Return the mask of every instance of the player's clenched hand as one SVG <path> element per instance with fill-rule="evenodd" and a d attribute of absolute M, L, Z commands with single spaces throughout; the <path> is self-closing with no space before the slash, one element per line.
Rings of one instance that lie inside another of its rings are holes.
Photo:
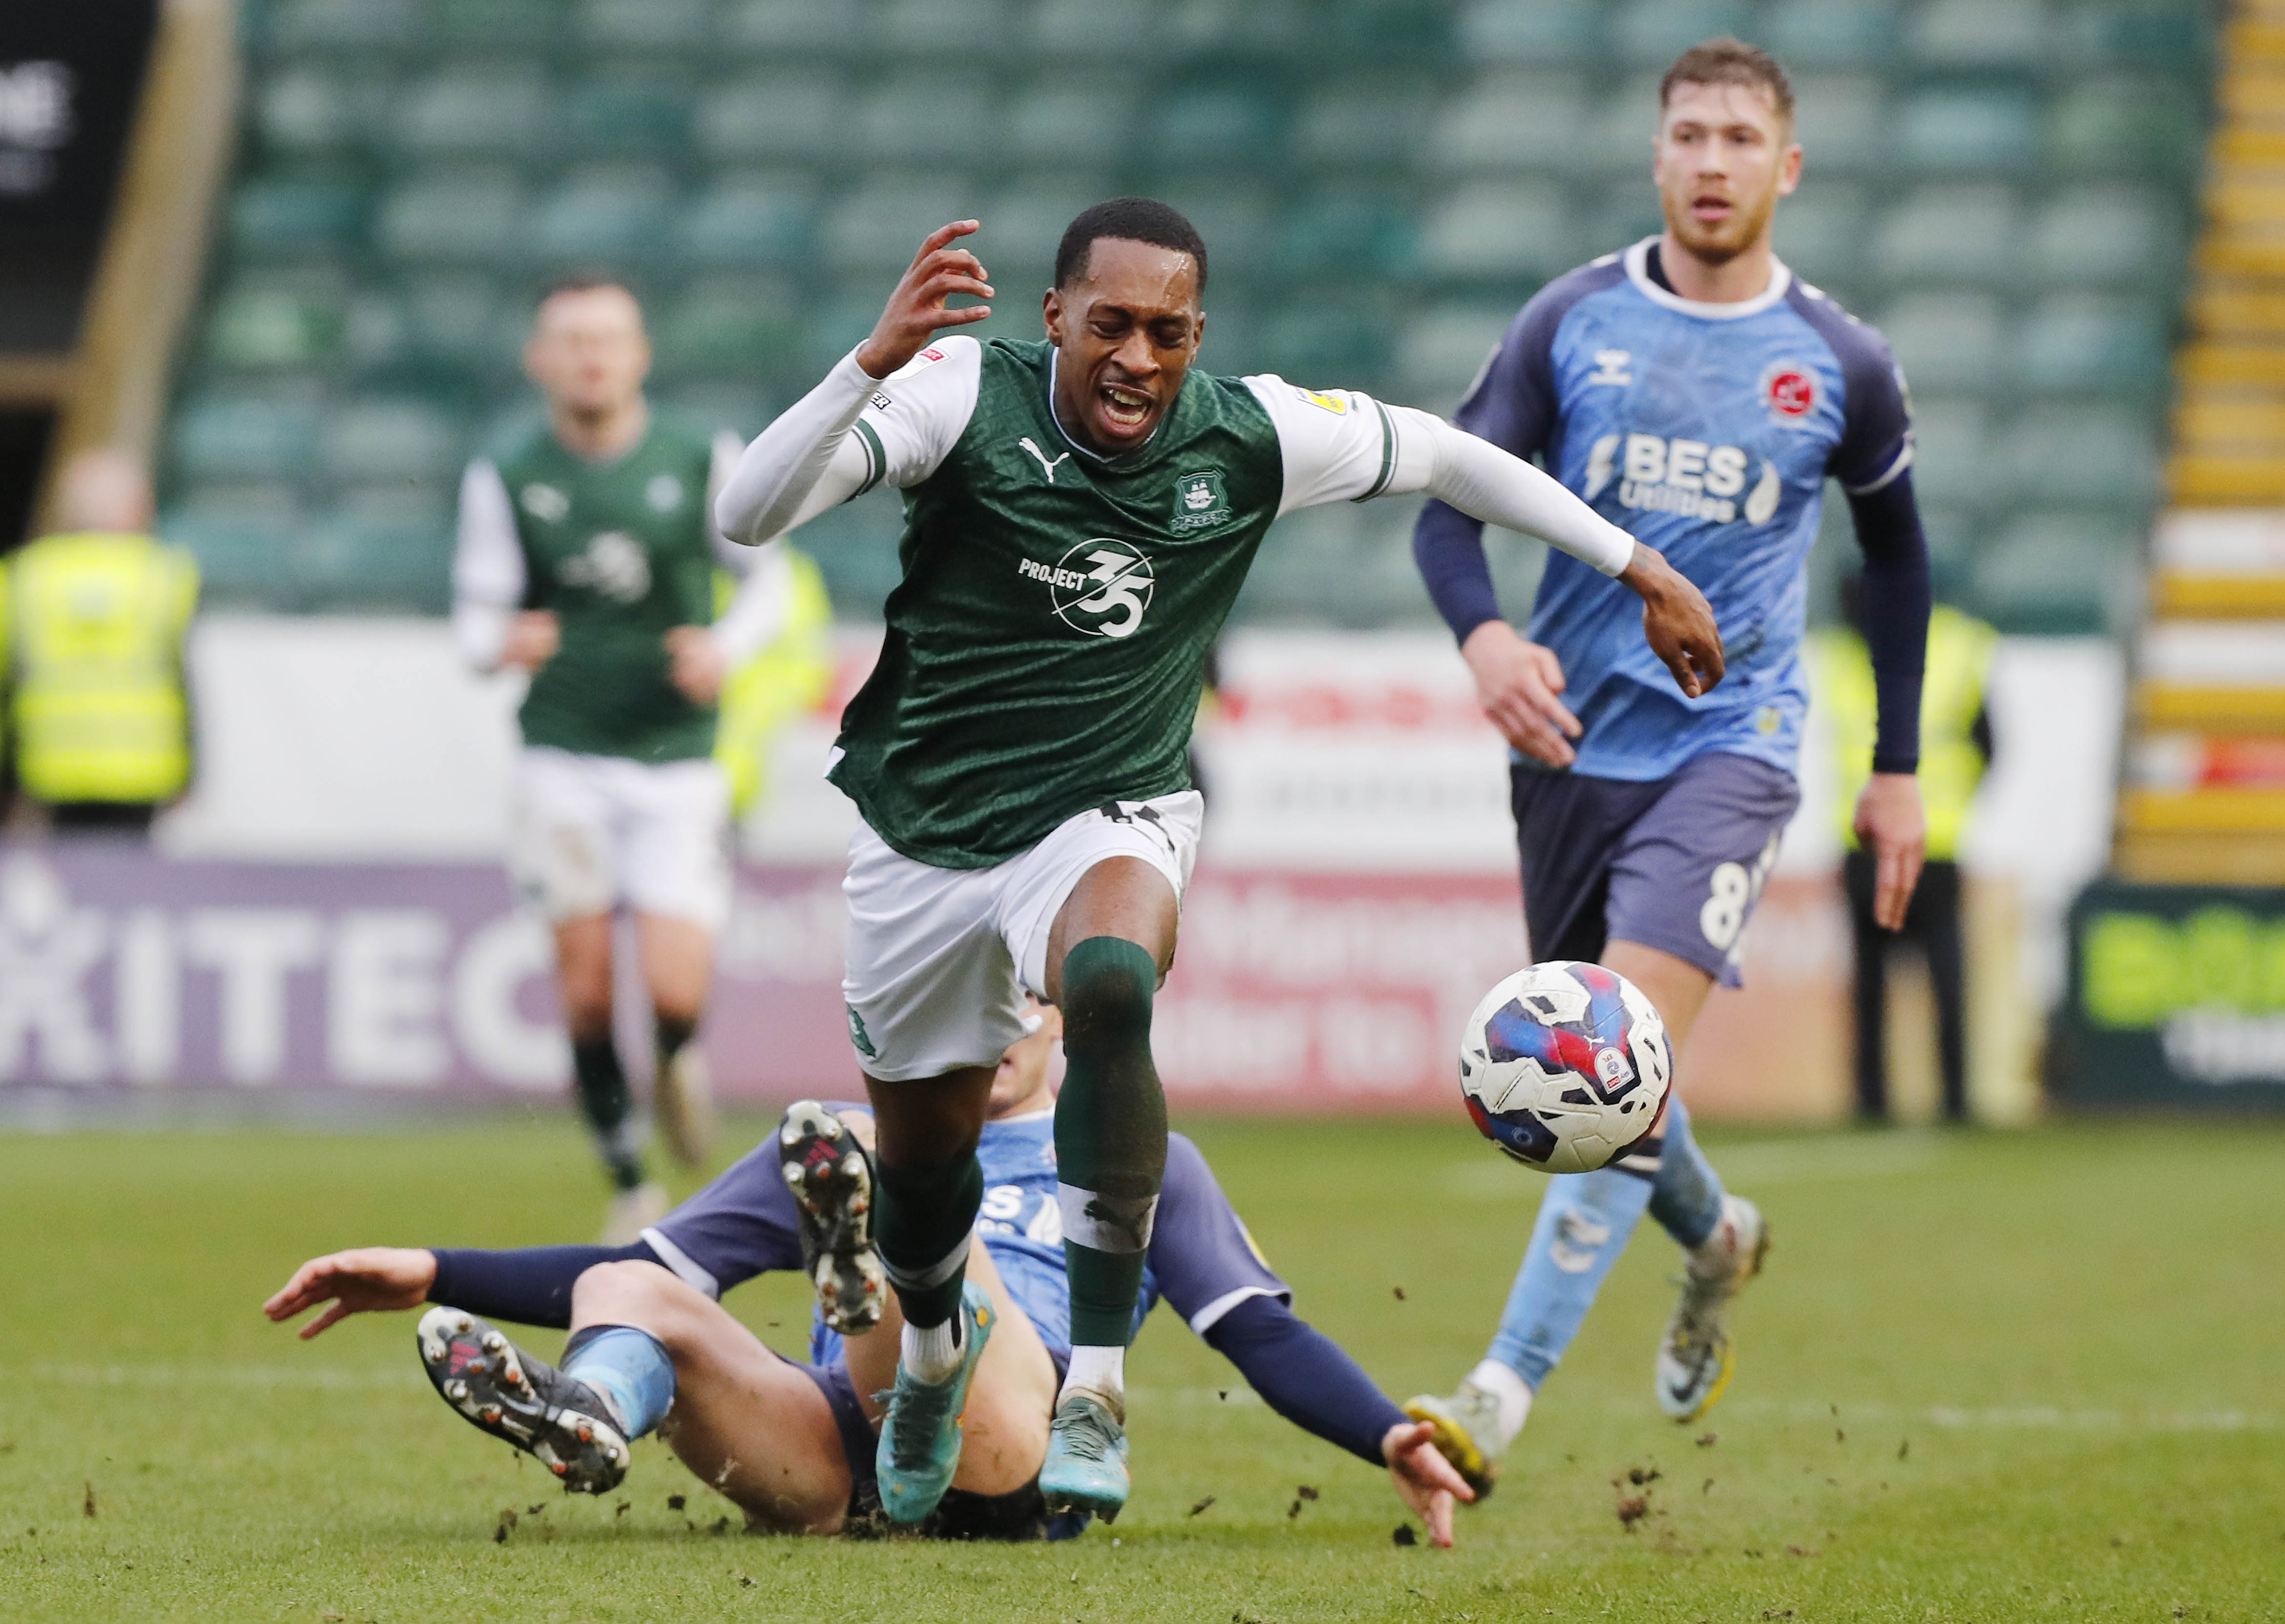
<path fill-rule="evenodd" d="M 1618 578 L 1643 598 L 1645 637 L 1686 695 L 1695 699 L 1720 682 L 1725 670 L 1721 640 L 1712 611 L 1696 585 L 1669 565 L 1661 554 L 1637 541 L 1630 563 Z"/>
<path fill-rule="evenodd" d="M 501 655 L 501 663 L 535 672 L 554 656 L 561 646 L 561 625 L 552 610 L 524 610 L 511 617 Z"/>
<path fill-rule="evenodd" d="M 1476 681 L 1479 701 L 1486 715 L 1512 746 L 1528 756 L 1556 768 L 1569 767 L 1576 757 L 1569 741 L 1580 737 L 1582 726 L 1559 698 L 1567 685 L 1559 661 L 1551 650 L 1522 639 L 1505 621 L 1488 621 L 1475 629 L 1462 646 L 1462 655 Z"/>
<path fill-rule="evenodd" d="M 1434 1425 L 1426 1422 L 1405 1422 L 1391 1427 L 1383 1440 L 1383 1453 L 1398 1495 L 1426 1526 L 1432 1542 L 1441 1549 L 1453 1545 L 1453 1509 L 1455 1499 L 1472 1501 L 1476 1496 L 1449 1462 L 1434 1447 Z"/>
<path fill-rule="evenodd" d="M 860 368 L 876 379 L 886 378 L 912 359 L 938 329 L 977 322 L 992 314 L 988 304 L 948 310 L 945 301 L 953 294 L 966 294 L 986 299 L 995 296 L 979 261 L 968 250 L 948 246 L 956 239 L 978 231 L 979 223 L 972 219 L 949 223 L 930 234 L 896 287 L 873 332 L 855 353 Z"/>
<path fill-rule="evenodd" d="M 727 662 L 711 631 L 703 626 L 679 626 L 669 629 L 664 639 L 670 658 L 670 677 L 674 686 L 695 704 L 707 705 L 715 702 L 727 673 Z"/>
<path fill-rule="evenodd" d="M 1860 796 L 1852 824 L 1861 846 L 1874 857 L 1876 867 L 1874 915 L 1877 924 L 1891 931 L 1901 930 L 1925 859 L 1926 826 L 1924 807 L 1916 775 L 1910 773 L 1873 773 Z"/>
<path fill-rule="evenodd" d="M 422 1249 L 371 1247 L 337 1252 L 306 1261 L 283 1287 L 263 1305 L 265 1315 L 279 1322 L 322 1304 L 326 1310 L 298 1332 L 302 1340 L 313 1338 L 341 1320 L 355 1313 L 411 1308 L 423 1303 L 437 1273 L 435 1253 Z"/>

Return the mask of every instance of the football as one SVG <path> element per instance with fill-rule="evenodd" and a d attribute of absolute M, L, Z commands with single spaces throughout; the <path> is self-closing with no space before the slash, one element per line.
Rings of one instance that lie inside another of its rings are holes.
<path fill-rule="evenodd" d="M 1597 964 L 1557 960 L 1530 966 L 1499 982 L 1475 1008 L 1464 1029 L 1459 1055 L 1462 1099 L 1479 1130 L 1507 1156 L 1548 1173 L 1587 1173 L 1606 1165 L 1655 1131 L 1662 1118 L 1673 1073 L 1669 1047 L 1661 1019 L 1646 997 L 1628 980 Z"/>

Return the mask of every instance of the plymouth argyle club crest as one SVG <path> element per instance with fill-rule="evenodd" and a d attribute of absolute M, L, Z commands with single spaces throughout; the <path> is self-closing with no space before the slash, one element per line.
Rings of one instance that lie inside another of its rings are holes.
<path fill-rule="evenodd" d="M 1232 518 L 1224 490 L 1222 474 L 1218 470 L 1203 470 L 1183 474 L 1174 482 L 1174 513 L 1169 528 L 1179 536 L 1227 522 Z"/>

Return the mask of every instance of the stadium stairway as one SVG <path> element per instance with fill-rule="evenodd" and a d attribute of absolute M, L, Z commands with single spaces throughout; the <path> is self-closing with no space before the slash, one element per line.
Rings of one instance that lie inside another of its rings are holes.
<path fill-rule="evenodd" d="M 2159 523 L 2153 548 L 2147 620 L 2140 640 L 2113 866 L 2123 877 L 2159 883 L 2285 884 L 2285 0 L 2254 0 L 2238 6 L 2223 38 L 2219 122 L 2213 136 L 2190 313 L 2191 337 L 2179 355 L 2171 509 Z"/>

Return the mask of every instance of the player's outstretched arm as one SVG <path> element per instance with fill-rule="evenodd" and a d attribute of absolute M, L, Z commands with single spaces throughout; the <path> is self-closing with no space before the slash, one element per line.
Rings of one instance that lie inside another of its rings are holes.
<path fill-rule="evenodd" d="M 425 1302 L 436 1276 L 437 1260 L 434 1252 L 424 1249 L 369 1247 L 336 1252 L 306 1261 L 263 1306 L 267 1318 L 280 1323 L 322 1304 L 324 1312 L 300 1330 L 299 1336 L 306 1341 L 355 1313 L 410 1309 Z"/>
<path fill-rule="evenodd" d="M 974 254 L 951 244 L 978 229 L 978 221 L 950 222 L 930 234 L 892 293 L 873 332 L 813 389 L 784 412 L 746 448 L 715 502 L 715 522 L 723 537 L 749 546 L 769 541 L 864 490 L 881 476 L 869 454 L 850 434 L 878 384 L 917 357 L 936 332 L 978 322 L 992 314 L 988 303 L 953 309 L 945 301 L 958 294 L 990 299 L 995 294 Z"/>
<path fill-rule="evenodd" d="M 1434 1424 L 1425 1422 L 1409 1422 L 1391 1427 L 1383 1440 L 1383 1451 L 1397 1495 L 1426 1525 L 1433 1544 L 1442 1549 L 1453 1545 L 1453 1514 L 1456 1500 L 1474 1498 L 1473 1492 L 1434 1445 Z"/>

